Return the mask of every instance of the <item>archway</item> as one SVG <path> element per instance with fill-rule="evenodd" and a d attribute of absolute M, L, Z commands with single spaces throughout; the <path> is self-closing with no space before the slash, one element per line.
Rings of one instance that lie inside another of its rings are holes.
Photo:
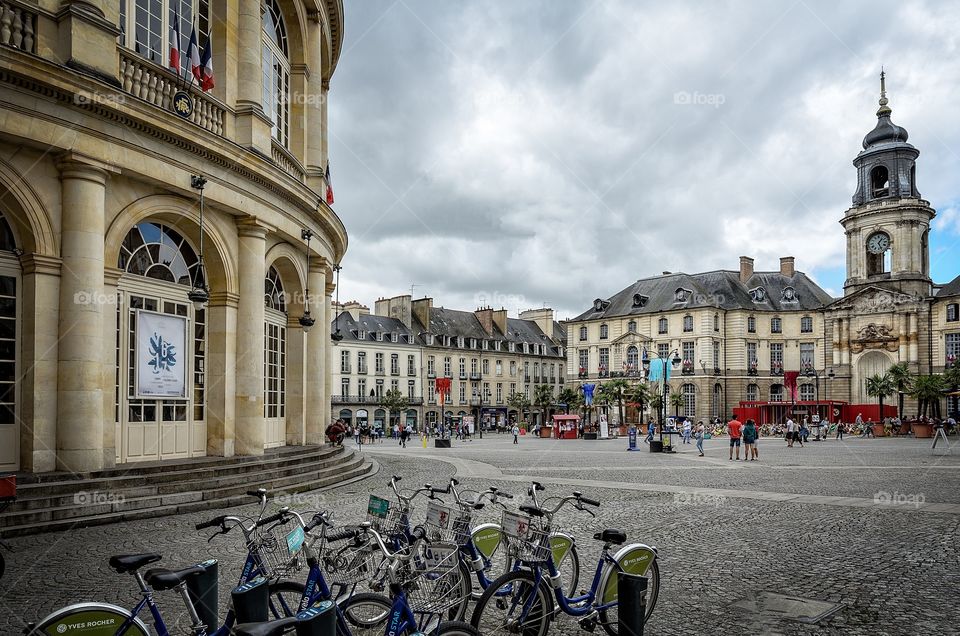
<path fill-rule="evenodd" d="M 338 418 L 342 420 L 346 426 L 352 426 L 352 410 L 344 408 L 339 411 Z"/>
<path fill-rule="evenodd" d="M 856 371 L 855 384 L 851 393 L 857 396 L 858 403 L 875 403 L 878 399 L 869 395 L 867 391 L 867 379 L 875 375 L 884 375 L 893 364 L 893 360 L 885 351 L 873 350 L 862 354 L 855 364 Z"/>
<path fill-rule="evenodd" d="M 413 431 L 417 429 L 417 413 L 415 409 L 408 409 L 405 413 L 405 421 L 404 425 L 407 426 L 412 427 Z"/>
<path fill-rule="evenodd" d="M 365 427 L 368 423 L 368 411 L 365 409 L 359 409 L 356 413 L 356 426 L 361 427 Z"/>

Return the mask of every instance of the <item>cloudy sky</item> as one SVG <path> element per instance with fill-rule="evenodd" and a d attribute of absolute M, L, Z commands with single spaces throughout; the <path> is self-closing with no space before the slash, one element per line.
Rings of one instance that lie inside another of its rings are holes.
<path fill-rule="evenodd" d="M 756 257 L 758 269 L 776 269 L 780 255 L 795 255 L 798 265 L 835 295 L 843 292 L 845 238 L 839 221 L 856 187 L 852 161 L 876 119 L 880 66 L 885 66 L 893 121 L 907 128 L 921 154 L 917 168 L 919 192 L 938 210 L 930 243 L 934 279 L 943 283 L 960 273 L 960 3 L 884 1 L 854 2 L 640 2 L 628 0 L 347 0 L 344 51 L 332 83 L 330 110 L 330 150 L 337 209 L 349 232 L 350 244 L 341 275 L 340 300 L 356 299 L 371 306 L 376 297 L 410 293 L 432 296 L 436 305 L 471 310 L 484 303 L 516 310 L 551 305 L 562 319 L 582 312 L 596 297 L 608 297 L 637 279 L 667 270 L 691 272 L 737 268 L 740 254 Z"/>

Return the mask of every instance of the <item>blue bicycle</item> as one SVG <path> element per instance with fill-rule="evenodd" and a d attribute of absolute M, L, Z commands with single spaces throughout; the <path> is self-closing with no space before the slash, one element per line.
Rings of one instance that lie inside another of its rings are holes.
<path fill-rule="evenodd" d="M 486 589 L 474 609 L 471 624 L 486 636 L 501 634 L 522 634 L 526 636 L 544 636 L 558 611 L 577 618 L 582 628 L 592 632 L 598 623 L 611 636 L 618 636 L 617 591 L 617 571 L 647 576 L 648 580 L 647 620 L 656 605 L 660 580 L 656 548 L 637 543 L 625 545 L 611 555 L 611 547 L 623 545 L 627 537 L 621 530 L 607 529 L 593 535 L 603 545 L 590 589 L 587 593 L 579 596 L 568 596 L 554 561 L 550 538 L 554 525 L 554 515 L 566 504 L 595 516 L 586 506 L 599 506 L 600 502 L 585 497 L 578 491 L 569 496 L 563 497 L 550 509 L 537 504 L 519 506 L 522 515 L 505 512 L 503 522 L 504 532 L 513 537 L 519 545 L 518 559 L 524 566 L 500 577 Z"/>

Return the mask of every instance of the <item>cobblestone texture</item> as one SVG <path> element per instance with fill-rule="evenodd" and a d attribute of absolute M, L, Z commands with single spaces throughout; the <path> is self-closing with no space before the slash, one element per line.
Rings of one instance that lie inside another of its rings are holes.
<path fill-rule="evenodd" d="M 925 440 L 860 440 L 787 449 L 773 439 L 762 442 L 760 463 L 727 462 L 725 439 L 708 441 L 705 461 L 687 451 L 671 456 L 624 452 L 625 440 L 594 442 L 525 439 L 515 447 L 505 437 L 489 436 L 471 443 L 455 443 L 450 452 L 412 446 L 402 453 L 388 441 L 366 450 L 382 465 L 373 478 L 292 503 L 334 509 L 342 522 L 361 518 L 369 492 L 387 495 L 389 476 L 401 473 L 407 488 L 429 481 L 438 486 L 455 473 L 453 464 L 426 458 L 441 453 L 486 463 L 506 474 L 610 481 L 605 487 L 582 487 L 584 494 L 603 501 L 596 520 L 570 509 L 562 524 L 577 536 L 585 579 L 591 572 L 600 546 L 590 538 L 596 527 L 620 527 L 630 538 L 658 546 L 662 579 L 659 602 L 646 634 L 960 634 L 960 609 L 952 599 L 960 578 L 960 564 L 956 544 L 960 515 L 917 511 L 908 506 L 884 509 L 622 490 L 616 482 L 657 484 L 872 498 L 879 490 L 924 497 L 928 502 L 957 503 L 960 471 L 960 454 L 932 455 Z M 132 579 L 112 573 L 106 563 L 110 554 L 156 550 L 164 554 L 163 564 L 173 568 L 211 557 L 221 560 L 221 594 L 225 601 L 244 557 L 239 533 L 208 542 L 192 525 L 217 513 L 209 512 L 12 539 L 5 577 L 0 582 L 0 634 L 17 634 L 27 620 L 36 620 L 59 606 L 81 600 L 104 600 L 130 606 L 137 600 Z M 842 604 L 842 610 L 815 626 L 759 616 L 728 606 L 763 590 Z M 524 486 L 515 480 L 462 478 L 464 485 L 484 488 L 491 484 L 520 495 Z M 179 601 L 169 595 L 159 595 L 167 619 L 179 615 Z M 573 620 L 561 618 L 550 634 L 581 634 Z M 565 494 L 574 487 L 547 484 L 547 494 Z"/>

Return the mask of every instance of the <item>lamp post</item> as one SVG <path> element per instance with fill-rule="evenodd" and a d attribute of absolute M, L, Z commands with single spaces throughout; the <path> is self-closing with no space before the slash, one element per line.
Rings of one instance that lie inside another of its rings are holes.
<path fill-rule="evenodd" d="M 826 396 L 826 400 L 828 403 L 828 407 L 829 411 L 828 416 L 828 421 L 833 417 L 833 413 L 832 404 L 829 397 L 829 386 L 830 380 L 834 379 L 837 376 L 832 368 L 828 370 L 826 383 L 825 390 Z"/>
<path fill-rule="evenodd" d="M 664 368 L 663 387 L 661 399 L 661 406 L 660 423 L 662 427 L 666 419 L 667 399 L 667 379 L 666 368 Z M 658 354 L 654 354 L 657 359 L 665 360 L 670 360 L 671 364 L 674 369 L 678 368 L 681 363 L 681 360 L 678 349 L 675 349 L 662 359 Z M 642 354 L 642 365 L 644 369 L 645 375 L 648 375 L 650 364 L 650 359 L 648 351 L 644 348 Z"/>
<path fill-rule="evenodd" d="M 342 340 L 344 336 L 341 333 L 339 326 L 340 305 L 339 300 L 339 278 L 342 267 L 339 263 L 332 265 L 332 268 L 336 274 L 336 281 L 335 285 L 336 293 L 336 299 L 335 303 L 337 307 L 337 315 L 335 319 L 336 329 L 331 335 L 331 339 L 336 343 Z"/>
<path fill-rule="evenodd" d="M 304 312 L 298 321 L 304 333 L 308 333 L 315 323 L 315 319 L 311 316 L 310 307 L 310 292 L 308 284 L 304 290 Z M 310 262 L 310 242 L 313 235 L 311 230 L 307 229 L 303 229 L 301 233 L 302 239 L 306 241 L 306 269 L 309 280 Z"/>
<path fill-rule="evenodd" d="M 204 205 L 204 189 L 208 180 L 202 176 L 191 175 L 191 187 L 199 191 L 199 238 L 198 263 L 191 290 L 188 294 L 188 298 L 193 304 L 197 311 L 201 310 L 209 300 L 209 292 L 207 288 L 205 277 L 203 253 L 204 225 L 203 221 Z"/>

